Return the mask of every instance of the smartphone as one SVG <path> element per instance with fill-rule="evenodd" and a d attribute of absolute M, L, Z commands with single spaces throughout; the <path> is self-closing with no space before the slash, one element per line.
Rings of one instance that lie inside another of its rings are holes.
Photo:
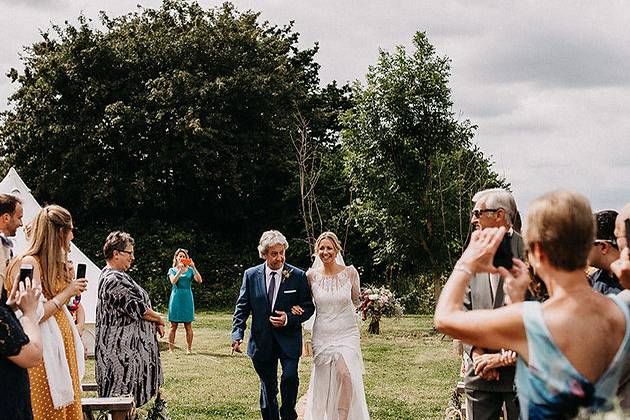
<path fill-rule="evenodd" d="M 625 219 L 624 223 L 625 223 L 626 236 L 627 246 L 630 247 L 630 218 L 626 219 Z"/>
<path fill-rule="evenodd" d="M 494 256 L 493 263 L 494 267 L 504 267 L 509 270 L 513 267 L 513 256 L 511 248 L 511 238 L 509 235 L 505 235 Z"/>
<path fill-rule="evenodd" d="M 76 275 L 76 279 L 85 278 L 86 274 L 86 264 L 84 263 L 79 263 L 77 266 Z"/>
<path fill-rule="evenodd" d="M 19 282 L 24 283 L 26 279 L 26 278 L 33 279 L 33 266 L 30 264 L 22 264 L 20 267 L 19 279 L 18 280 Z"/>

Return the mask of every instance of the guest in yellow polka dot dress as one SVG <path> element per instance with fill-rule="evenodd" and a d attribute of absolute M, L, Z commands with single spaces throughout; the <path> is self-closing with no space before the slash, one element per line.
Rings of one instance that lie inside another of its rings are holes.
<path fill-rule="evenodd" d="M 82 420 L 80 381 L 84 371 L 83 350 L 78 332 L 66 307 L 67 300 L 87 289 L 87 279 L 73 279 L 68 276 L 66 270 L 70 242 L 73 238 L 73 227 L 71 215 L 66 209 L 56 205 L 48 205 L 39 212 L 32 223 L 30 241 L 26 252 L 14 260 L 9 267 L 9 273 L 6 282 L 16 278 L 22 264 L 32 264 L 34 283 L 41 282 L 42 293 L 46 300 L 38 311 L 41 316 L 40 323 L 44 353 L 43 363 L 33 368 L 28 369 L 31 393 L 31 400 L 34 420 Z"/>

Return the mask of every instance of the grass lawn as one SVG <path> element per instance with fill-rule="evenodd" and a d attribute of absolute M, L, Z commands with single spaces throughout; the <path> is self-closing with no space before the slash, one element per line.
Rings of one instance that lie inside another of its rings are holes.
<path fill-rule="evenodd" d="M 431 316 L 406 316 L 400 320 L 386 319 L 381 323 L 381 335 L 371 336 L 366 333 L 367 323 L 362 328 L 362 347 L 366 370 L 364 378 L 369 409 L 372 419 L 419 419 L 444 418 L 444 411 L 457 378 L 459 362 L 453 353 L 450 339 L 441 340 L 441 335 L 433 332 Z M 164 391 L 173 420 L 204 419 L 259 419 L 258 403 L 259 380 L 248 357 L 240 355 L 230 356 L 229 348 L 232 315 L 227 313 L 197 313 L 197 320 L 193 323 L 195 335 L 193 346 L 194 355 L 185 355 L 185 341 L 183 328 L 178 330 L 177 344 L 183 347 L 172 354 L 162 353 L 165 380 Z M 301 358 L 300 367 L 300 396 L 306 392 L 310 375 L 312 358 Z M 93 360 L 89 360 L 85 382 L 94 381 Z"/>

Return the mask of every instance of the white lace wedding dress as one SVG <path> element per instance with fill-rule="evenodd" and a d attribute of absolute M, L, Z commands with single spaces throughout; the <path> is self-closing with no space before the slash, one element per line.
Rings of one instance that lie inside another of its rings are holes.
<path fill-rule="evenodd" d="M 313 359 L 313 368 L 308 392 L 304 420 L 360 420 L 369 419 L 363 384 L 363 364 L 360 346 L 360 337 L 353 300 L 358 301 L 360 292 L 358 271 L 352 266 L 348 266 L 336 276 L 327 276 L 317 269 L 311 269 L 307 273 L 316 309 L 316 313 L 312 331 Z"/>

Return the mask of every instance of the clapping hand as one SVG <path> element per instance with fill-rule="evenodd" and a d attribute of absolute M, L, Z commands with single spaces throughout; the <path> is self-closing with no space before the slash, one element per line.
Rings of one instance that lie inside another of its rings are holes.
<path fill-rule="evenodd" d="M 492 353 L 484 354 L 474 358 L 474 366 L 475 374 L 487 380 L 499 380 L 499 373 L 498 368 L 507 366 L 514 365 L 516 361 L 517 355 L 514 351 L 501 349 L 501 353 Z"/>
<path fill-rule="evenodd" d="M 515 351 L 502 349 L 501 352 L 501 360 L 502 366 L 508 366 L 513 365 L 515 364 L 518 357 L 518 355 Z"/>
<path fill-rule="evenodd" d="M 491 354 L 485 354 L 484 351 L 478 348 L 474 348 L 471 355 L 472 357 L 473 367 L 475 371 L 475 374 L 479 376 L 488 381 L 499 380 L 499 374 L 498 370 L 488 367 L 487 369 L 483 369 L 490 363 L 490 359 L 495 355 Z"/>

